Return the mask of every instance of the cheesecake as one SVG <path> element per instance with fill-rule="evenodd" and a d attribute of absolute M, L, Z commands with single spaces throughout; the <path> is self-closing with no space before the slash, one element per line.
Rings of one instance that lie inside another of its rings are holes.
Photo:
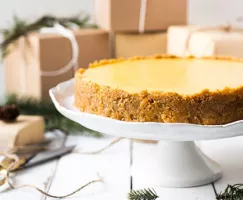
<path fill-rule="evenodd" d="M 239 59 L 227 58 L 195 58 L 191 57 L 185 58 L 163 55 L 149 57 L 137 57 L 126 59 L 118 59 L 104 60 L 90 64 L 89 69 L 79 69 L 75 75 L 75 105 L 80 111 L 103 116 L 119 120 L 134 122 L 186 123 L 208 125 L 215 125 L 224 124 L 243 119 L 243 61 Z"/>

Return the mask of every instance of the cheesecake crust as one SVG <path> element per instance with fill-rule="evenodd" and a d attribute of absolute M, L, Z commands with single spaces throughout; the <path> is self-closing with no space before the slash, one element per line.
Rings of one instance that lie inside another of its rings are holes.
<path fill-rule="evenodd" d="M 171 92 L 152 92 L 144 91 L 137 93 L 131 93 L 118 89 L 114 89 L 108 86 L 102 86 L 90 81 L 86 81 L 82 79 L 82 75 L 86 70 L 81 69 L 75 73 L 75 106 L 81 111 L 103 116 L 119 120 L 138 122 L 184 123 L 189 123 L 207 125 L 215 125 L 224 124 L 243 119 L 243 86 L 238 88 L 227 88 L 213 92 L 206 89 L 199 93 L 191 95 L 183 95 Z M 148 59 L 179 59 L 177 56 L 158 55 L 151 57 L 138 57 L 130 58 L 131 60 Z M 110 64 L 123 61 L 125 59 L 112 59 L 110 60 L 105 60 L 91 64 L 89 68 L 99 67 L 109 63 Z M 232 60 L 243 63 L 242 59 L 237 59 L 226 57 L 221 58 L 217 57 L 215 58 L 204 58 L 209 59 Z M 189 57 L 186 59 L 194 59 L 193 57 Z"/>

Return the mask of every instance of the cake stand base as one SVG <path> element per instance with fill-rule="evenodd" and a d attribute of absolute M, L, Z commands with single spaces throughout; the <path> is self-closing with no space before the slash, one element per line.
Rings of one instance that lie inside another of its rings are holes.
<path fill-rule="evenodd" d="M 143 177 L 145 182 L 156 186 L 171 187 L 189 187 L 203 185 L 211 183 L 217 180 L 222 176 L 222 172 L 219 165 L 214 161 L 209 158 L 196 146 L 194 142 L 190 141 L 183 142 L 171 141 L 160 141 L 153 150 L 154 151 L 149 153 L 146 157 L 145 155 L 144 163 L 140 164 L 141 168 L 134 170 L 133 174 L 135 173 L 141 177 Z M 140 175 L 136 173 L 141 173 Z"/>

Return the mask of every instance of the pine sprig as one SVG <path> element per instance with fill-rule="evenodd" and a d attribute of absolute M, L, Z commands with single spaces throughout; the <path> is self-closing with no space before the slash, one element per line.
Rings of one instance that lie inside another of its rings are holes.
<path fill-rule="evenodd" d="M 226 189 L 222 192 L 218 193 L 216 197 L 217 200 L 243 200 L 243 184 L 235 184 L 233 185 L 227 185 Z"/>
<path fill-rule="evenodd" d="M 132 190 L 128 195 L 128 199 L 131 200 L 154 200 L 158 198 L 159 197 L 155 191 L 154 189 L 151 189 L 147 188 L 149 189 L 136 190 Z"/>
<path fill-rule="evenodd" d="M 37 31 L 42 28 L 45 27 L 51 27 L 56 23 L 58 23 L 65 27 L 69 28 L 73 25 L 75 25 L 79 27 L 80 28 L 94 28 L 97 26 L 89 23 L 90 18 L 89 16 L 85 14 L 80 14 L 82 15 L 78 15 L 70 17 L 57 17 L 50 15 L 46 15 L 42 17 L 31 23 L 28 22 L 16 16 L 13 17 L 13 25 L 9 29 L 5 29 L 1 30 L 3 37 L 4 41 L 0 44 L 0 48 L 2 52 L 2 57 L 6 56 L 8 52 L 7 53 L 7 49 L 8 45 L 14 42 L 22 36 L 27 36 L 29 33 Z"/>
<path fill-rule="evenodd" d="M 9 95 L 5 97 L 4 103 L 5 105 L 9 104 L 13 104 L 17 105 L 20 111 L 20 114 L 31 115 L 39 115 L 44 117 L 46 124 L 46 128 L 47 130 L 54 129 L 60 129 L 65 131 L 68 132 L 81 134 L 88 135 L 96 137 L 101 137 L 102 135 L 101 133 L 88 129 L 75 122 L 70 120 L 59 113 L 56 109 L 52 101 L 48 100 L 39 100 L 27 97 L 18 97 L 15 95 Z"/>

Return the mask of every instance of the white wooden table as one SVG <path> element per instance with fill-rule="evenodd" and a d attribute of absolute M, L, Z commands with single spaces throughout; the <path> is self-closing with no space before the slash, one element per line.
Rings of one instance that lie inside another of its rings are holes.
<path fill-rule="evenodd" d="M 134 142 L 128 139 L 121 140 L 120 142 L 98 155 L 85 155 L 73 153 L 56 160 L 16 173 L 15 180 L 17 184 L 27 183 L 35 185 L 52 194 L 59 195 L 63 195 L 72 191 L 81 185 L 97 178 L 96 173 L 98 172 L 104 179 L 104 183 L 96 183 L 88 187 L 69 198 L 72 199 L 95 200 L 107 199 L 108 200 L 125 200 L 130 189 L 138 189 L 150 187 L 155 189 L 161 200 L 178 200 L 182 199 L 189 200 L 211 200 L 215 199 L 215 189 L 218 193 L 225 188 L 228 184 L 243 183 L 243 137 L 224 139 L 220 140 L 199 142 L 198 144 L 203 151 L 221 164 L 224 173 L 222 178 L 217 183 L 199 187 L 179 189 L 156 187 L 151 186 L 149 182 L 145 184 L 140 184 L 147 181 L 141 177 L 131 176 L 131 164 L 134 170 L 139 169 L 142 163 L 146 162 L 143 156 L 144 153 L 153 148 L 154 144 L 149 144 Z M 50 199 L 32 189 L 27 188 L 16 190 L 10 190 L 6 184 L 0 188 L 0 200 L 13 200 L 18 199 L 33 200 L 41 200 Z M 66 145 L 76 144 L 78 148 L 82 147 L 83 151 L 91 151 L 99 149 L 115 138 L 107 137 L 99 139 L 82 136 L 69 136 L 66 141 Z"/>

